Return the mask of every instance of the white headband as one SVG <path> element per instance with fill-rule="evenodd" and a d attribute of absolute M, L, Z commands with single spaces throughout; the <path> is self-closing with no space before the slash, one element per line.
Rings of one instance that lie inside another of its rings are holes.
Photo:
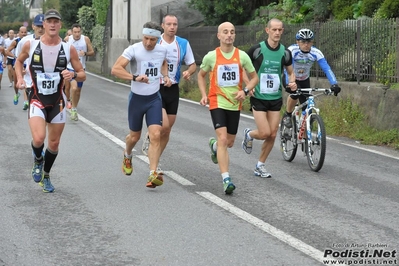
<path fill-rule="evenodd" d="M 161 31 L 155 29 L 147 28 L 143 28 L 142 34 L 143 33 L 145 35 L 147 35 L 159 38 L 161 35 Z"/>

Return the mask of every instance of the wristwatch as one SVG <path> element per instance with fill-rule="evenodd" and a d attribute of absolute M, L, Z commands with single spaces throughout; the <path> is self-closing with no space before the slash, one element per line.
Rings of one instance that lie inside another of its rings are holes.
<path fill-rule="evenodd" d="M 76 79 L 77 77 L 77 73 L 75 71 L 74 74 L 73 79 Z"/>
<path fill-rule="evenodd" d="M 248 95 L 249 91 L 247 88 L 244 88 L 243 90 L 246 96 Z"/>
<path fill-rule="evenodd" d="M 136 81 L 136 78 L 139 76 L 137 75 L 133 75 L 133 79 L 131 80 Z"/>

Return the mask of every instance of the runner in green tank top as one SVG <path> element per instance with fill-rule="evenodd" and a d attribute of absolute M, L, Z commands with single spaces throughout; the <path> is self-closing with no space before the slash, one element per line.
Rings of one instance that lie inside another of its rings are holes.
<path fill-rule="evenodd" d="M 246 153 L 251 154 L 253 139 L 263 140 L 263 142 L 259 159 L 255 167 L 254 174 L 261 177 L 270 178 L 271 174 L 266 170 L 265 163 L 268 156 L 273 148 L 279 125 L 280 117 L 280 110 L 282 106 L 282 90 L 285 85 L 282 76 L 284 67 L 287 71 L 289 80 L 288 87 L 294 92 L 297 88 L 292 63 L 292 56 L 290 51 L 280 44 L 280 40 L 284 30 L 282 21 L 275 19 L 271 19 L 268 23 L 265 29 L 268 39 L 250 48 L 248 53 L 258 74 L 259 82 L 255 89 L 255 93 L 250 99 L 251 106 L 255 122 L 258 128 L 254 130 L 247 128 L 244 131 L 244 139 L 242 143 L 242 147 Z"/>

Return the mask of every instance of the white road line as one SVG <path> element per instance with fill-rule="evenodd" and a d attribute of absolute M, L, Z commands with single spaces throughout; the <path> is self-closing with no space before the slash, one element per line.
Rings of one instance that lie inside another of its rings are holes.
<path fill-rule="evenodd" d="M 330 257 L 324 257 L 323 252 L 318 250 L 307 244 L 282 231 L 258 218 L 240 209 L 218 197 L 209 192 L 196 192 L 201 196 L 222 208 L 238 217 L 262 230 L 267 233 L 286 243 L 292 247 L 300 251 L 318 261 L 324 264 L 324 260 L 325 261 L 333 258 Z M 339 264 L 342 265 L 347 265 L 345 264 Z"/>
<path fill-rule="evenodd" d="M 124 142 L 119 139 L 102 128 L 98 126 L 92 122 L 85 118 L 79 114 L 79 120 L 84 123 L 86 124 L 104 136 L 109 139 L 113 142 L 124 149 L 125 147 L 125 142 Z"/>
<path fill-rule="evenodd" d="M 113 142 L 124 149 L 125 147 L 125 142 L 122 141 L 102 128 L 80 115 L 79 116 L 79 120 L 84 123 L 91 127 L 93 129 Z M 177 174 L 172 171 L 164 171 L 164 174 L 184 186 L 191 186 L 195 185 L 195 184 Z M 147 156 L 141 155 L 136 155 L 137 158 L 149 164 L 149 160 Z"/>
<path fill-rule="evenodd" d="M 399 160 L 399 157 L 393 156 L 385 153 L 370 149 L 366 148 L 359 147 L 351 144 L 342 143 L 341 141 L 342 146 L 343 145 L 344 145 L 355 148 L 366 151 L 376 154 L 391 158 L 398 160 Z"/>
<path fill-rule="evenodd" d="M 195 184 L 186 179 L 172 171 L 164 171 L 164 172 L 167 176 L 171 178 L 182 185 L 187 186 L 191 186 L 195 185 Z"/>

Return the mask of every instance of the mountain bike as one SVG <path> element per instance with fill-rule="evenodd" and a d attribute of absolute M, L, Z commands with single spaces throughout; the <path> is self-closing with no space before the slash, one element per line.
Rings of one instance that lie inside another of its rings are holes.
<path fill-rule="evenodd" d="M 284 160 L 291 162 L 295 157 L 299 145 L 301 146 L 301 150 L 307 158 L 308 165 L 313 171 L 318 172 L 322 167 L 324 162 L 326 151 L 326 132 L 323 120 L 319 113 L 319 109 L 315 105 L 315 98 L 321 95 L 330 95 L 334 93 L 330 89 L 322 88 L 298 88 L 297 92 L 293 95 L 305 95 L 308 99 L 303 103 L 295 106 L 294 110 L 291 117 L 292 121 L 292 127 L 290 128 L 286 127 L 281 118 L 280 127 L 280 146 Z M 302 111 L 302 110 L 306 105 L 306 109 Z M 313 92 L 322 92 L 317 94 Z"/>

